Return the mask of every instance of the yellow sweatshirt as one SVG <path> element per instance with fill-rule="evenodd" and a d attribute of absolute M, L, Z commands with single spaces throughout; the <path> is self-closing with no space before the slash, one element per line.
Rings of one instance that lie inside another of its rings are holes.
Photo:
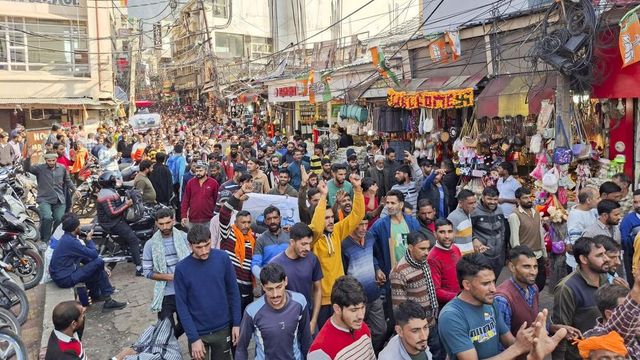
<path fill-rule="evenodd" d="M 341 243 L 349 234 L 355 230 L 365 216 L 365 210 L 364 197 L 362 191 L 356 191 L 354 195 L 353 208 L 351 213 L 343 220 L 334 224 L 334 229 L 332 233 L 326 233 L 324 232 L 327 201 L 326 197 L 321 199 L 315 209 L 311 224 L 311 228 L 314 234 L 314 240 L 313 251 L 320 263 L 323 274 L 321 281 L 322 305 L 331 305 L 331 293 L 332 287 L 336 279 L 344 275 L 342 258 Z"/>

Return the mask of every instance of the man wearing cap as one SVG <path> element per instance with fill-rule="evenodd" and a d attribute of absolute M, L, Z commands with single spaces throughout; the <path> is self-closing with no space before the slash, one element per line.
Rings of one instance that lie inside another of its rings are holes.
<path fill-rule="evenodd" d="M 38 184 L 38 194 L 36 200 L 41 221 L 40 230 L 40 238 L 44 241 L 48 241 L 51 236 L 52 230 L 58 226 L 64 213 L 66 201 L 65 188 L 75 192 L 77 196 L 80 196 L 67 171 L 64 166 L 57 163 L 58 155 L 54 152 L 49 152 L 44 155 L 45 163 L 31 166 L 31 155 L 35 153 L 35 148 L 30 148 L 23 165 L 24 169 L 36 176 Z"/>
<path fill-rule="evenodd" d="M 201 224 L 208 228 L 209 224 L 214 212 L 219 188 L 217 181 L 207 176 L 208 171 L 208 167 L 205 162 L 198 160 L 195 166 L 195 176 L 187 183 L 186 188 L 181 205 L 181 224 L 186 227 L 188 222 L 190 227 L 196 224 Z"/>

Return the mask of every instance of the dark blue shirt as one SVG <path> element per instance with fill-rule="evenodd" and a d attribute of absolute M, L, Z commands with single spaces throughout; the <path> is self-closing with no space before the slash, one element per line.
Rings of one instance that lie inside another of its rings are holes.
<path fill-rule="evenodd" d="M 231 261 L 226 253 L 213 248 L 207 260 L 199 260 L 191 256 L 180 261 L 176 266 L 174 278 L 174 284 L 176 296 L 176 305 L 180 320 L 190 343 L 197 341 L 201 336 L 233 326 L 239 326 L 241 318 L 240 307 L 240 296 L 235 274 Z"/>
<path fill-rule="evenodd" d="M 80 264 L 85 264 L 97 258 L 98 254 L 94 242 L 91 240 L 86 242 L 86 245 L 82 244 L 77 237 L 69 233 L 65 232 L 58 242 L 58 244 L 53 252 L 49 267 L 49 271 L 52 279 L 56 282 L 64 279 L 71 275 L 77 269 Z"/>

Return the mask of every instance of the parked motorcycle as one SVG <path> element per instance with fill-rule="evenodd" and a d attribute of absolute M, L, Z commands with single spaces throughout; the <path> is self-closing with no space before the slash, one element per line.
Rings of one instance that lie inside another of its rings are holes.
<path fill-rule="evenodd" d="M 92 239 L 96 245 L 99 254 L 105 262 L 113 268 L 117 263 L 132 262 L 131 254 L 127 243 L 118 236 L 110 233 L 102 228 L 95 218 L 92 223 L 88 225 L 81 226 L 81 231 L 85 234 L 93 230 L 93 234 Z M 144 214 L 139 220 L 128 223 L 140 241 L 140 248 L 144 249 L 144 243 L 150 239 L 156 231 L 155 220 L 155 214 L 159 209 L 167 207 L 158 203 L 158 205 L 144 205 Z"/>
<path fill-rule="evenodd" d="M 0 206 L 4 207 L 9 210 L 17 219 L 17 223 L 22 229 L 21 237 L 25 240 L 36 242 L 38 241 L 40 236 L 38 230 L 39 228 L 32 218 L 33 215 L 31 211 L 36 211 L 32 209 L 30 210 L 19 197 L 11 185 L 7 182 L 0 182 Z M 39 215 L 37 219 L 39 223 Z"/>
<path fill-rule="evenodd" d="M 24 239 L 23 234 L 23 227 L 18 218 L 13 215 L 10 211 L 4 208 L 0 207 L 0 250 L 2 250 L 3 261 L 10 265 L 16 275 L 20 277 L 25 289 L 29 289 L 34 287 L 41 281 L 44 274 L 44 261 L 37 248 Z"/>

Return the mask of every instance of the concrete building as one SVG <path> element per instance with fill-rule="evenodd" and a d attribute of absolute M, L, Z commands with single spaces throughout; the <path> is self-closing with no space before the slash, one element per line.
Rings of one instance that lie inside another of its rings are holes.
<path fill-rule="evenodd" d="M 114 10 L 112 4 L 97 0 L 50 0 L 35 2 L 23 0 L 0 0 L 0 127 L 6 130 L 20 123 L 29 128 L 45 128 L 56 122 L 82 123 L 89 120 L 108 118 L 113 107 L 114 79 L 114 39 L 115 31 Z"/>

